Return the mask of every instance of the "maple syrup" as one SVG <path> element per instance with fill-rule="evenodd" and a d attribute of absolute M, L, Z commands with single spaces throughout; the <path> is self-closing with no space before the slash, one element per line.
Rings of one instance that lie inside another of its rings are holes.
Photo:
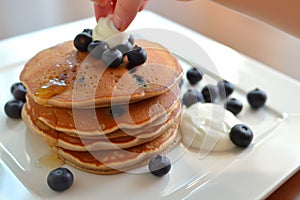
<path fill-rule="evenodd" d="M 59 159 L 55 154 L 51 153 L 50 153 L 43 156 L 36 161 L 36 166 L 40 168 L 45 167 L 46 167 L 51 169 L 60 167 L 65 163 Z"/>
<path fill-rule="evenodd" d="M 57 78 L 55 78 L 51 80 L 45 84 L 40 87 L 36 93 L 39 97 L 43 98 L 48 99 L 59 94 L 60 94 L 66 90 L 66 87 L 67 85 L 64 80 L 61 80 Z"/>

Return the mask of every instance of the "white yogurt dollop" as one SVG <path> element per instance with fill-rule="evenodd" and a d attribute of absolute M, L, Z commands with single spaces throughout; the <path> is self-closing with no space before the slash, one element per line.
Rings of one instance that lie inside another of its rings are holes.
<path fill-rule="evenodd" d="M 130 36 L 130 33 L 126 32 L 120 32 L 114 25 L 112 19 L 112 15 L 108 15 L 107 17 L 103 17 L 99 18 L 98 22 L 93 31 L 93 40 L 95 40 L 106 41 L 108 44 L 110 48 L 114 47 L 120 44 L 124 44 L 129 41 L 128 40 Z"/>
<path fill-rule="evenodd" d="M 182 134 L 182 141 L 185 145 L 189 147 L 191 146 L 198 149 L 202 150 L 206 152 L 213 151 L 224 151 L 229 150 L 235 147 L 235 146 L 231 141 L 229 137 L 229 133 L 232 127 L 237 124 L 243 123 L 235 117 L 231 112 L 226 110 L 223 106 L 211 103 L 196 103 L 183 111 L 182 120 L 180 125 L 180 129 Z"/>

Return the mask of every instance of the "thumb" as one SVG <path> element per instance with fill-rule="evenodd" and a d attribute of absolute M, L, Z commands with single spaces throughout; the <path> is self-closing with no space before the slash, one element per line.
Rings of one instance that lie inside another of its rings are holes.
<path fill-rule="evenodd" d="M 144 0 L 129 0 L 131 1 L 125 0 L 118 0 L 116 3 L 116 4 L 113 16 L 113 22 L 117 29 L 121 30 L 119 31 L 124 31 L 130 24 L 133 20 L 137 14 L 137 13 L 143 5 Z"/>

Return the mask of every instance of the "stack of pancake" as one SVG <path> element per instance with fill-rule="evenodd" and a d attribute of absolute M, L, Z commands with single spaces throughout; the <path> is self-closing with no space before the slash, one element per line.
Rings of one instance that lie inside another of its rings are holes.
<path fill-rule="evenodd" d="M 177 132 L 181 110 L 178 81 L 182 75 L 182 70 L 176 59 L 164 48 L 158 44 L 142 40 L 137 40 L 136 44 L 144 48 L 148 54 L 145 64 L 127 70 L 125 58 L 123 64 L 116 68 L 106 68 L 101 60 L 89 56 L 87 52 L 81 52 L 75 49 L 72 41 L 65 42 L 48 49 L 42 51 L 33 57 L 25 66 L 20 76 L 21 81 L 27 89 L 27 100 L 22 112 L 22 117 L 30 130 L 41 137 L 54 150 L 53 152 L 63 161 L 79 169 L 98 174 L 113 174 L 123 172 L 146 164 L 150 158 L 156 154 L 165 153 L 174 147 L 180 140 L 180 136 Z"/>

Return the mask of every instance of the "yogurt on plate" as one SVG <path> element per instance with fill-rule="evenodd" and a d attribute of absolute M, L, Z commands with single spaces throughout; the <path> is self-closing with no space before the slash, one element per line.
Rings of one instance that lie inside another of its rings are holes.
<path fill-rule="evenodd" d="M 226 110 L 223 106 L 211 103 L 197 103 L 192 105 L 188 108 L 183 111 L 181 125 L 180 123 L 180 128 L 182 135 L 182 141 L 185 146 L 197 148 L 201 151 L 208 153 L 211 151 L 224 151 L 229 150 L 234 148 L 235 146 L 231 141 L 229 137 L 229 133 L 232 127 L 237 124 L 242 124 L 242 122 L 235 117 L 230 111 Z"/>

